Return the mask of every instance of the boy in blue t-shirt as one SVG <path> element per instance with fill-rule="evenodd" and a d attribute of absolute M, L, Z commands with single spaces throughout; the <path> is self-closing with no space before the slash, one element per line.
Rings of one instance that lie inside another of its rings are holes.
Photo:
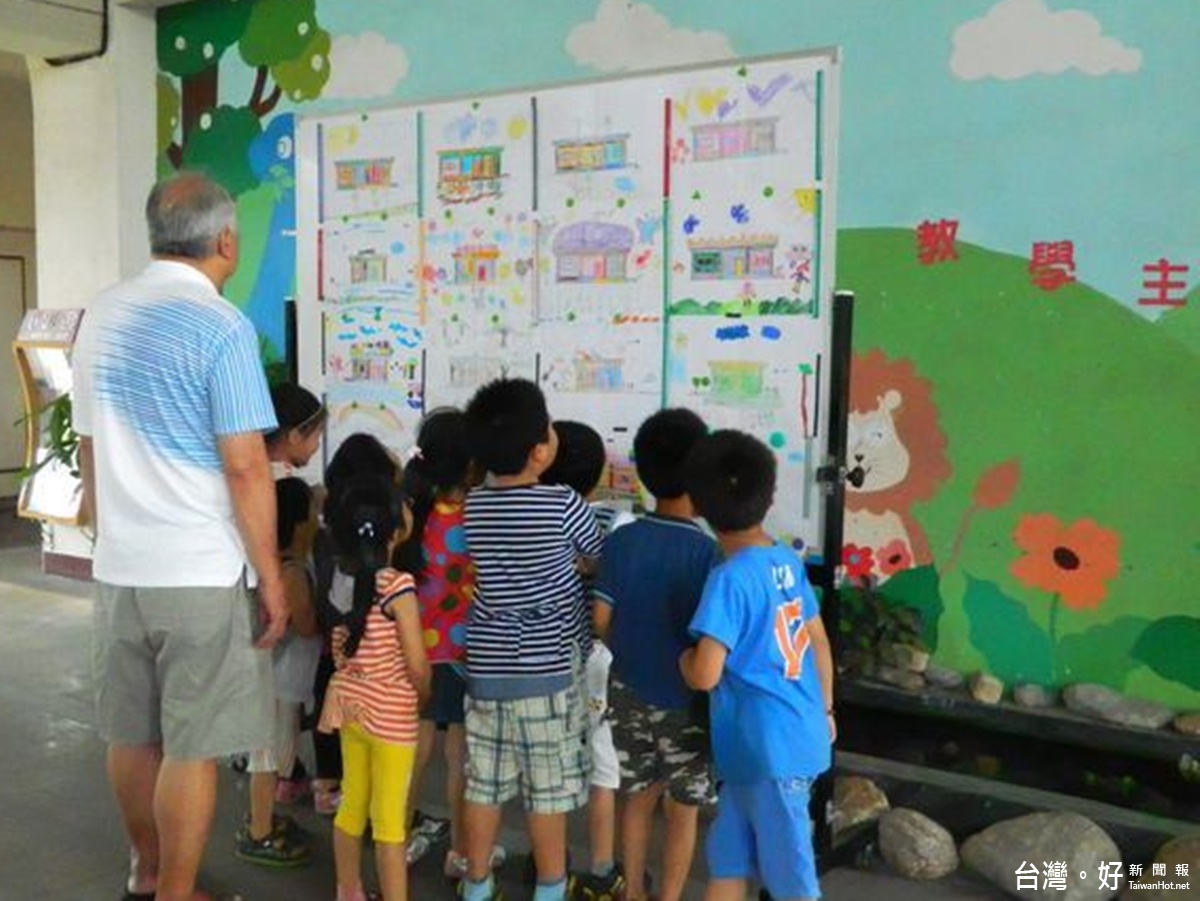
<path fill-rule="evenodd" d="M 836 728 L 833 716 L 833 667 L 829 643 L 803 563 L 790 548 L 776 544 L 761 526 L 774 498 L 776 464 L 767 446 L 745 433 L 729 430 L 714 432 L 696 447 L 688 461 L 686 483 L 698 511 L 716 532 L 727 559 L 710 576 L 690 628 L 699 644 L 680 655 L 680 670 L 692 688 L 711 691 L 711 721 L 716 771 L 721 786 L 717 816 L 706 841 L 710 880 L 704 901 L 741 901 L 747 880 L 757 880 L 779 901 L 819 898 L 809 812 L 809 791 L 813 778 L 829 767 Z"/>

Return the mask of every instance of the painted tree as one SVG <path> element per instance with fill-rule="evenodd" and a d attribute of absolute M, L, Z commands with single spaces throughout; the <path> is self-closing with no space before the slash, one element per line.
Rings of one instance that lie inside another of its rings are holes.
<path fill-rule="evenodd" d="M 262 131 L 262 119 L 270 115 L 284 96 L 297 103 L 320 95 L 329 77 L 330 36 L 316 21 L 315 0 L 203 0 L 164 8 L 158 18 L 158 63 L 162 72 L 180 79 L 179 92 L 159 89 L 159 128 L 171 128 L 167 136 L 160 133 L 159 145 L 172 166 L 204 169 L 237 195 L 260 183 L 249 161 L 248 148 Z M 250 95 L 241 106 L 219 103 L 220 61 L 228 49 L 236 45 L 242 60 L 256 72 Z"/>

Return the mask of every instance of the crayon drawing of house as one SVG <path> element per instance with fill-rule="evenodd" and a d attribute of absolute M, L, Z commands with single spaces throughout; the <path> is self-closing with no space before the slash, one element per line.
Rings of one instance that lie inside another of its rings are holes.
<path fill-rule="evenodd" d="M 776 130 L 778 117 L 723 121 L 692 126 L 693 160 L 698 161 L 724 160 L 776 153 Z"/>
<path fill-rule="evenodd" d="M 437 191 L 439 199 L 447 203 L 459 203 L 470 202 L 489 197 L 499 197 L 502 192 L 502 146 L 489 146 L 438 151 L 438 174 Z"/>
<path fill-rule="evenodd" d="M 395 349 L 389 341 L 385 339 L 376 341 L 365 341 L 352 343 L 349 348 L 350 368 L 346 381 L 386 384 L 388 380 L 389 368 Z"/>
<path fill-rule="evenodd" d="M 507 373 L 507 367 L 503 360 L 494 357 L 467 355 L 453 355 L 449 361 L 449 385 L 453 388 L 474 390 L 481 385 L 503 376 Z"/>
<path fill-rule="evenodd" d="M 764 393 L 764 379 L 765 363 L 747 360 L 721 360 L 709 362 L 711 386 L 709 396 L 714 401 L 722 403 L 737 403 L 761 398 Z"/>
<path fill-rule="evenodd" d="M 375 283 L 387 281 L 387 256 L 371 248 L 356 253 L 350 257 L 350 280 L 352 284 Z"/>
<path fill-rule="evenodd" d="M 774 254 L 779 238 L 774 235 L 742 235 L 715 239 L 695 239 L 688 242 L 691 259 L 691 278 L 699 280 L 717 280 L 767 278 L 774 275 Z"/>
<path fill-rule="evenodd" d="M 620 391 L 625 387 L 622 369 L 622 360 L 618 358 L 602 357 L 583 352 L 576 357 L 573 363 L 575 390 L 583 392 L 597 392 Z"/>
<path fill-rule="evenodd" d="M 628 164 L 628 144 L 629 136 L 627 133 L 597 137 L 559 140 L 554 142 L 555 165 L 557 173 L 586 172 L 625 168 Z"/>
<path fill-rule="evenodd" d="M 499 248 L 493 244 L 478 244 L 474 245 L 463 245 L 453 253 L 455 264 L 455 282 L 459 284 L 481 285 L 494 283 L 497 279 L 497 263 L 499 256 Z"/>
<path fill-rule="evenodd" d="M 392 187 L 392 172 L 395 158 L 383 157 L 384 158 L 335 160 L 336 184 L 338 190 L 384 189 Z"/>
<path fill-rule="evenodd" d="M 552 247 L 556 260 L 556 280 L 560 282 L 612 282 L 625 281 L 627 277 L 628 257 L 634 243 L 634 231 L 626 226 L 610 223 L 583 221 L 563 228 L 555 237 Z"/>

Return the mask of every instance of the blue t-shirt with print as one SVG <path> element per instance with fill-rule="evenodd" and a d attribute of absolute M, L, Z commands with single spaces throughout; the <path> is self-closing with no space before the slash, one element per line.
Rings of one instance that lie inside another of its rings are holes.
<path fill-rule="evenodd" d="M 724 672 L 711 697 L 710 712 L 715 765 L 720 780 L 743 784 L 772 779 L 815 776 L 831 765 L 830 737 L 818 672 L 805 624 L 819 615 L 818 605 L 801 560 L 790 548 L 777 545 L 742 549 L 710 574 L 698 609 L 690 625 L 696 639 L 707 636 L 728 649 Z"/>

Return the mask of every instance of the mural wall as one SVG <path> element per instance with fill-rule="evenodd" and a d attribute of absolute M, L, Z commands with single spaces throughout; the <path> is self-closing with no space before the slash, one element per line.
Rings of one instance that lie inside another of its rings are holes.
<path fill-rule="evenodd" d="M 210 168 L 238 197 L 245 260 L 230 294 L 256 319 L 269 359 L 283 354 L 282 300 L 295 291 L 292 115 L 341 112 L 718 59 L 839 46 L 843 52 L 836 283 L 857 293 L 852 434 L 856 482 L 848 500 L 847 575 L 871 591 L 920 610 L 923 636 L 944 666 L 1048 685 L 1093 680 L 1179 708 L 1200 708 L 1200 523 L 1194 496 L 1200 473 L 1194 438 L 1200 417 L 1200 249 L 1193 227 L 1200 191 L 1193 164 L 1200 106 L 1182 101 L 1200 76 L 1194 41 L 1200 10 L 1146 0 L 943 0 L 899 4 L 886 0 L 833 5 L 812 0 L 516 1 L 502 6 L 459 0 L 362 4 L 346 0 L 202 0 L 159 13 L 161 170 L 181 165 Z"/>

